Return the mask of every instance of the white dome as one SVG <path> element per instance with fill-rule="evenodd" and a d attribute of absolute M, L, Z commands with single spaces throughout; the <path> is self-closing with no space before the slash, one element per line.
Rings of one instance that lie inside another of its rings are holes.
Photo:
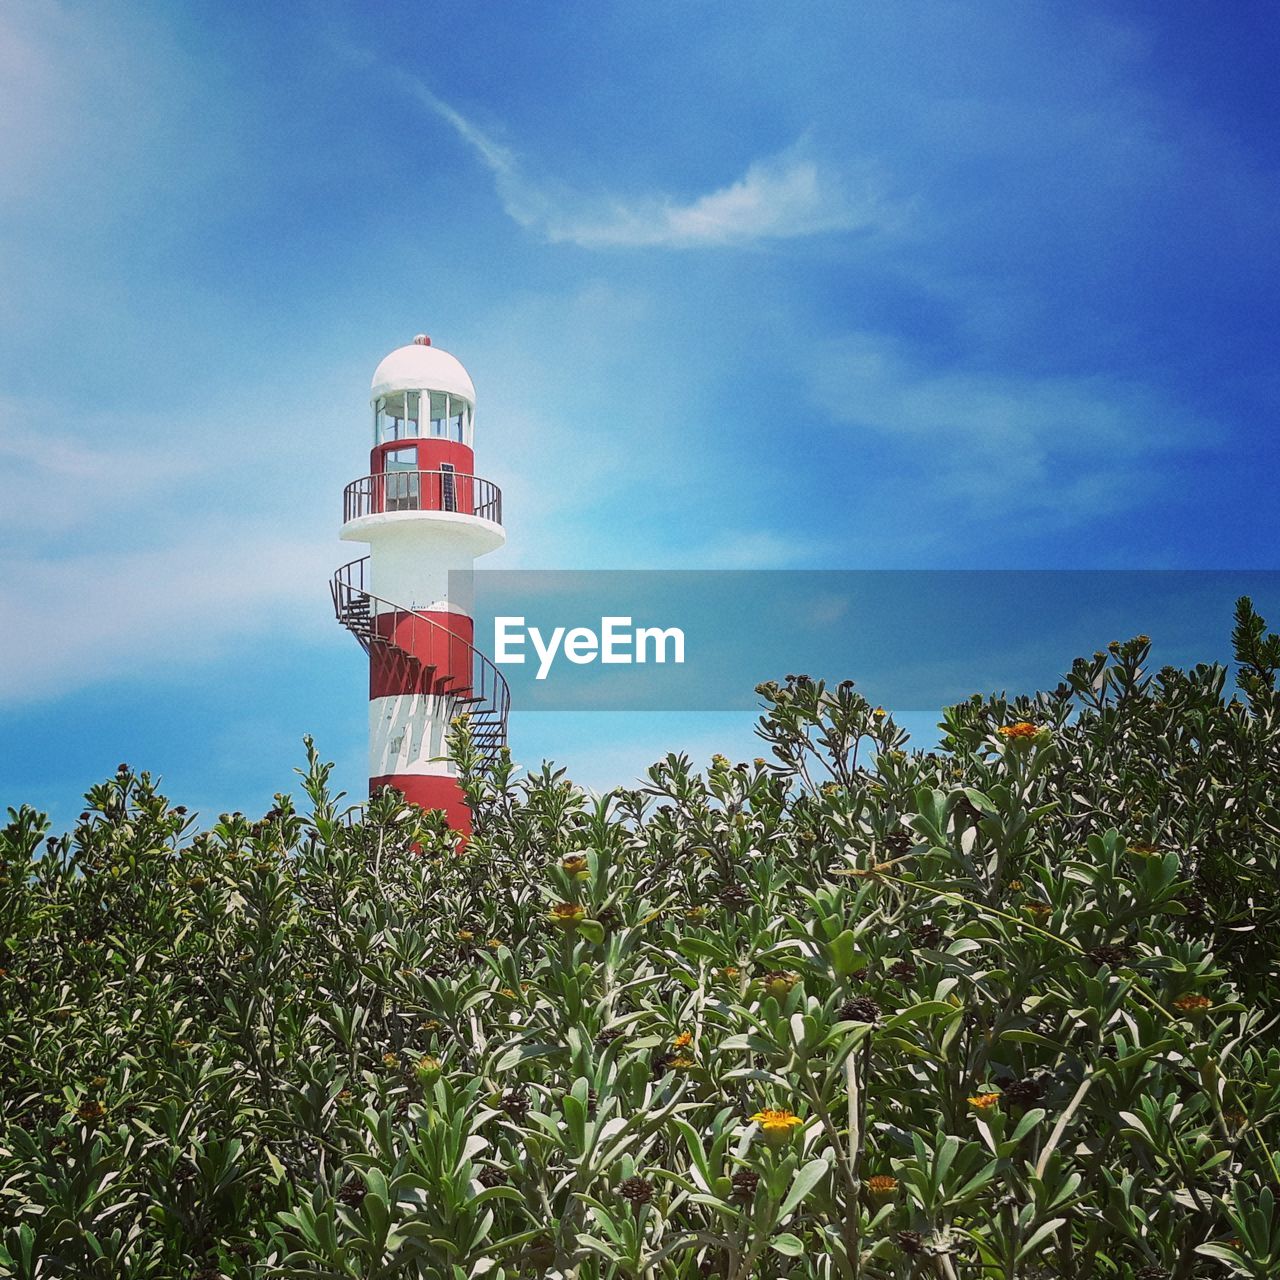
<path fill-rule="evenodd" d="M 371 399 L 405 390 L 430 390 L 448 392 L 464 397 L 475 407 L 475 389 L 463 365 L 451 354 L 424 341 L 416 341 L 392 351 L 379 364 L 372 378 Z"/>

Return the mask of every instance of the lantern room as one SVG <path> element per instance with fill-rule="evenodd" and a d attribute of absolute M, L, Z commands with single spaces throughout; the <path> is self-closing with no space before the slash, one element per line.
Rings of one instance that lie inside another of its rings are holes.
<path fill-rule="evenodd" d="M 381 361 L 374 373 L 370 395 L 372 442 L 369 475 L 347 487 L 344 496 L 344 520 L 354 535 L 363 536 L 365 517 L 414 515 L 435 518 L 474 517 L 495 526 L 501 526 L 501 496 L 495 484 L 474 474 L 475 388 L 466 370 L 452 354 L 432 345 L 429 337 L 420 333 L 412 342 L 393 351 Z"/>
<path fill-rule="evenodd" d="M 475 391 L 471 379 L 459 361 L 449 353 L 433 346 L 429 337 L 419 334 L 412 343 L 390 353 L 377 367 L 370 390 L 373 439 L 370 468 L 373 475 L 447 471 L 469 476 L 473 470 Z"/>

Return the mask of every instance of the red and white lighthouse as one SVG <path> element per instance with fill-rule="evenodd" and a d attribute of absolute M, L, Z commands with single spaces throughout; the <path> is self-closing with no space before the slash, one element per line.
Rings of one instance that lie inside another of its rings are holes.
<path fill-rule="evenodd" d="M 374 373 L 371 391 L 372 443 L 370 474 L 345 487 L 341 539 L 369 544 L 369 555 L 343 566 L 333 577 L 332 591 L 337 619 L 357 636 L 369 656 L 370 789 L 393 785 L 417 806 L 444 810 L 453 829 L 469 834 L 471 818 L 447 754 L 446 732 L 453 717 L 467 713 L 476 744 L 491 759 L 505 743 L 509 693 L 500 670 L 474 647 L 470 595 L 460 588 L 476 559 L 504 544 L 500 490 L 474 473 L 475 388 L 462 363 L 421 334 L 383 359 Z"/>

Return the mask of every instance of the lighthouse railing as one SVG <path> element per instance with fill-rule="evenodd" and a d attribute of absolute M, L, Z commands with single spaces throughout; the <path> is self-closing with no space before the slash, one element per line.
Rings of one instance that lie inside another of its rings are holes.
<path fill-rule="evenodd" d="M 443 467 L 435 470 L 398 470 L 368 475 L 349 484 L 344 491 L 344 522 L 369 515 L 409 511 L 446 512 L 474 516 L 498 524 L 502 524 L 502 494 L 498 486 L 484 478 Z"/>

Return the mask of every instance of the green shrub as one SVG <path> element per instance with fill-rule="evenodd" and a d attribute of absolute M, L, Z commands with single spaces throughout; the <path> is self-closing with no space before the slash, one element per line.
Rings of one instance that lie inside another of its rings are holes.
<path fill-rule="evenodd" d="M 93 790 L 74 832 L 47 839 L 44 817 L 21 807 L 0 835 L 0 1067 L 0 1273 L 22 1277 L 866 1277 L 1171 1277 L 1280 1275 L 1276 979 L 1280 644 L 1242 600 L 1235 635 L 1242 699 L 1227 697 L 1222 667 L 1147 674 L 1144 636 L 1077 662 L 1059 689 L 1027 699 L 978 698 L 946 711 L 938 751 L 907 752 L 904 732 L 853 688 L 797 677 L 760 687 L 768 759 L 696 770 L 680 755 L 653 766 L 646 788 L 591 798 L 549 766 L 516 783 L 509 764 L 481 776 L 463 724 L 454 744 L 478 821 L 475 837 L 458 852 L 436 816 L 405 809 L 393 793 L 346 810 L 309 742 L 305 816 L 283 795 L 260 822 L 227 814 L 206 834 L 129 767 Z"/>

